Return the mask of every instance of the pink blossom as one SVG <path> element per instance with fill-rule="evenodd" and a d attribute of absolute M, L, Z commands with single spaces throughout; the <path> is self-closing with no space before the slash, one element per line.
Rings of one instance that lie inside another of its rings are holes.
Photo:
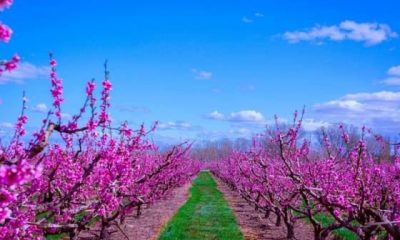
<path fill-rule="evenodd" d="M 3 224 L 7 218 L 8 219 L 11 215 L 11 213 L 12 213 L 10 209 L 6 208 L 4 208 L 0 207 L 0 224 Z"/>
<path fill-rule="evenodd" d="M 15 197 L 8 191 L 4 189 L 0 189 L 0 207 L 5 207 L 10 204 L 14 199 L 15 201 Z"/>
<path fill-rule="evenodd" d="M 93 94 L 93 92 L 95 88 L 95 83 L 91 81 L 88 81 L 86 89 L 86 92 L 87 96 L 92 96 Z"/>
<path fill-rule="evenodd" d="M 50 55 L 50 62 L 49 62 L 51 69 L 50 75 L 51 85 L 52 86 L 50 91 L 53 97 L 53 105 L 55 108 L 55 114 L 58 118 L 60 121 L 61 117 L 61 104 L 64 100 L 63 95 L 63 90 L 62 81 L 61 79 L 57 77 L 57 72 L 56 74 L 55 66 L 57 65 L 56 60 L 52 57 L 54 56 Z"/>
<path fill-rule="evenodd" d="M 7 25 L 0 23 L 0 40 L 4 42 L 8 42 L 10 40 L 12 33 L 12 29 L 7 26 Z"/>
<path fill-rule="evenodd" d="M 0 0 L 0 11 L 1 11 L 6 8 L 10 7 L 13 3 L 13 0 Z"/>

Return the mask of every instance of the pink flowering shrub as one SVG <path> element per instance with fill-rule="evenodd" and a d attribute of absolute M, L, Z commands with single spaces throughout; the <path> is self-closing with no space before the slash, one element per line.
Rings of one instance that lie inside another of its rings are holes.
<path fill-rule="evenodd" d="M 214 173 L 242 195 L 247 201 L 267 216 L 271 213 L 276 214 L 276 224 L 280 225 L 282 221 L 286 225 L 288 239 L 294 239 L 294 223 L 300 219 L 307 219 L 313 227 L 315 239 L 326 239 L 335 229 L 346 228 L 353 232 L 361 239 L 370 239 L 384 233 L 391 239 L 400 239 L 400 177 L 399 156 L 394 156 L 387 162 L 379 162 L 375 153 L 368 148 L 367 139 L 374 139 L 374 146 L 382 146 L 382 138 L 374 135 L 368 129 L 363 128 L 360 136 L 353 146 L 349 145 L 349 136 L 344 127 L 339 125 L 343 145 L 332 146 L 327 137 L 324 138 L 326 148 L 322 151 L 329 153 L 316 155 L 311 143 L 300 137 L 301 119 L 297 120 L 297 113 L 293 125 L 284 131 L 277 123 L 276 129 L 255 142 L 252 148 L 246 152 L 235 151 L 228 158 L 215 162 L 211 168 Z M 331 216 L 335 223 L 325 227 L 316 217 L 321 214 Z"/>

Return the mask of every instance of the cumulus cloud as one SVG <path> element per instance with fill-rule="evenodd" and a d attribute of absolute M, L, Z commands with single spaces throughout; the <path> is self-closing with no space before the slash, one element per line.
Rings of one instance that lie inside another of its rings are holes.
<path fill-rule="evenodd" d="M 253 20 L 245 16 L 243 16 L 241 20 L 242 20 L 243 23 L 248 23 L 246 24 L 251 23 L 253 22 Z"/>
<path fill-rule="evenodd" d="M 260 13 L 261 12 L 257 12 L 253 15 L 255 15 L 255 17 L 264 17 L 264 14 Z"/>
<path fill-rule="evenodd" d="M 379 92 L 363 93 L 349 94 L 337 99 L 318 104 L 316 104 L 313 108 L 314 113 L 318 116 L 318 118 L 328 122 L 343 122 L 359 126 L 364 123 L 370 127 L 391 133 L 396 132 L 400 130 L 400 92 L 381 91 Z"/>
<path fill-rule="evenodd" d="M 217 120 L 221 120 L 225 119 L 225 118 L 224 114 L 221 113 L 216 110 L 212 112 L 208 114 L 207 113 L 207 118 Z"/>
<path fill-rule="evenodd" d="M 14 130 L 13 130 L 15 125 L 13 123 L 7 122 L 3 122 L 1 123 L 0 124 L 0 137 L 5 137 L 10 136 L 12 135 Z"/>
<path fill-rule="evenodd" d="M 353 111 L 357 111 L 359 112 L 363 111 L 363 104 L 360 103 L 354 100 L 351 100 L 342 99 L 338 100 L 334 100 L 326 102 L 321 104 L 318 104 L 314 107 L 318 110 L 338 109 Z"/>
<path fill-rule="evenodd" d="M 350 94 L 345 95 L 342 99 L 348 100 L 365 101 L 400 101 L 400 92 L 382 91 L 378 92 L 366 93 L 362 93 Z"/>
<path fill-rule="evenodd" d="M 387 72 L 388 76 L 388 77 L 381 82 L 387 85 L 400 85 L 400 65 L 391 67 Z"/>
<path fill-rule="evenodd" d="M 10 72 L 7 71 L 3 73 L 0 77 L 0 84 L 12 83 L 16 83 L 20 84 L 27 80 L 37 79 L 48 76 L 50 72 L 50 68 L 47 66 L 37 66 L 31 63 L 27 62 L 21 62 L 15 70 Z"/>
<path fill-rule="evenodd" d="M 381 82 L 387 85 L 397 86 L 400 85 L 400 77 L 389 77 L 385 79 Z"/>
<path fill-rule="evenodd" d="M 400 76 L 400 65 L 396 66 L 394 66 L 389 69 L 388 71 L 388 75 L 395 76 Z"/>
<path fill-rule="evenodd" d="M 305 131 L 309 131 L 310 132 L 315 131 L 321 128 L 322 127 L 327 127 L 331 125 L 329 122 L 323 121 L 319 121 L 312 118 L 305 118 L 307 119 L 303 119 L 302 123 L 302 127 Z"/>
<path fill-rule="evenodd" d="M 163 122 L 158 124 L 157 128 L 161 130 L 189 130 L 194 129 L 194 126 L 191 124 L 187 122 L 181 121 L 173 122 L 175 121 L 171 121 L 169 122 Z"/>
<path fill-rule="evenodd" d="M 212 79 L 213 75 L 213 73 L 209 71 L 200 70 L 194 69 L 192 69 L 192 73 L 194 74 L 194 78 L 196 79 L 203 80 L 208 80 Z"/>
<path fill-rule="evenodd" d="M 250 137 L 253 133 L 254 132 L 250 129 L 245 127 L 239 127 L 237 128 L 233 128 L 229 130 L 229 134 L 234 135 L 237 137 Z"/>
<path fill-rule="evenodd" d="M 337 25 L 327 26 L 323 26 L 317 25 L 310 29 L 302 31 L 288 31 L 283 34 L 283 38 L 287 40 L 290 43 L 297 43 L 301 41 L 325 41 L 323 40 L 340 41 L 349 40 L 359 42 L 363 42 L 366 46 L 370 46 L 378 44 L 383 42 L 392 38 L 396 38 L 398 35 L 396 32 L 392 31 L 390 27 L 386 24 L 374 23 L 358 23 L 354 21 L 346 20 Z"/>
<path fill-rule="evenodd" d="M 48 109 L 47 105 L 43 103 L 40 103 L 38 104 L 34 107 L 31 109 L 36 112 L 44 113 L 48 112 L 49 109 Z"/>
<path fill-rule="evenodd" d="M 266 122 L 264 117 L 263 114 L 254 110 L 244 110 L 236 112 L 233 112 L 227 115 L 224 114 L 216 110 L 212 112 L 207 114 L 206 117 L 210 119 L 219 120 L 224 120 L 232 122 L 236 122 L 257 123 L 264 123 Z"/>
<path fill-rule="evenodd" d="M 9 122 L 3 122 L 1 123 L 0 124 L 0 128 L 3 128 L 10 129 L 14 127 L 14 124 L 13 124 Z"/>
<path fill-rule="evenodd" d="M 261 113 L 254 110 L 242 110 L 242 111 L 231 113 L 228 119 L 229 121 L 238 122 L 264 122 L 265 120 L 264 116 Z"/>

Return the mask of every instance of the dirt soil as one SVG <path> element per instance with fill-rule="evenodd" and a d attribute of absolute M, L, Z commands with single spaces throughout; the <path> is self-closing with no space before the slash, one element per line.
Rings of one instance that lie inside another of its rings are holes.
<path fill-rule="evenodd" d="M 180 207 L 185 203 L 188 198 L 191 183 L 189 183 L 177 189 L 163 199 L 158 201 L 152 205 L 142 208 L 142 214 L 139 218 L 133 215 L 127 217 L 123 229 L 124 233 L 129 237 L 129 240 L 155 240 L 162 230 L 164 225 L 169 221 Z M 127 239 L 122 232 L 113 226 L 111 238 L 113 240 L 122 240 Z M 92 234 L 85 232 L 80 235 L 80 240 L 87 240 L 94 239 Z M 92 229 L 93 232 L 98 232 L 100 229 Z"/>
<path fill-rule="evenodd" d="M 267 219 L 263 217 L 263 214 L 255 210 L 254 207 L 249 205 L 247 201 L 242 198 L 237 192 L 233 191 L 222 181 L 216 177 L 214 177 L 217 182 L 219 188 L 235 214 L 239 226 L 246 240 L 281 240 L 286 239 L 286 230 L 284 226 L 276 227 L 273 214 Z M 300 221 L 298 221 L 295 226 L 295 235 L 298 240 L 308 240 L 314 238 L 313 234 L 312 227 Z"/>

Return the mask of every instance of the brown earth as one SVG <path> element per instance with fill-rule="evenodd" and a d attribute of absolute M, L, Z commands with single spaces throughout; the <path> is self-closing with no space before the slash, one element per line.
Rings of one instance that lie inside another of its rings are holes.
<path fill-rule="evenodd" d="M 271 215 L 268 219 L 264 217 L 262 213 L 256 211 L 254 207 L 249 205 L 247 201 L 240 196 L 237 192 L 233 191 L 222 181 L 216 177 L 214 177 L 217 182 L 219 189 L 223 194 L 229 204 L 235 215 L 239 226 L 246 240 L 281 240 L 286 239 L 286 230 L 284 226 L 275 227 L 275 216 Z M 314 238 L 312 227 L 300 221 L 298 221 L 295 226 L 295 238 L 301 240 L 308 240 Z"/>
<path fill-rule="evenodd" d="M 111 240 L 121 240 L 125 239 L 134 240 L 155 240 L 162 230 L 164 225 L 171 219 L 178 209 L 185 203 L 188 198 L 189 192 L 188 190 L 192 184 L 189 183 L 176 189 L 169 195 L 153 204 L 143 208 L 141 216 L 137 217 L 133 215 L 128 216 L 125 220 L 125 223 L 122 229 L 124 233 L 123 233 L 115 227 L 112 228 Z M 98 233 L 99 229 L 94 228 L 89 232 L 82 233 L 80 236 L 80 240 L 87 240 L 94 239 L 92 232 Z"/>

